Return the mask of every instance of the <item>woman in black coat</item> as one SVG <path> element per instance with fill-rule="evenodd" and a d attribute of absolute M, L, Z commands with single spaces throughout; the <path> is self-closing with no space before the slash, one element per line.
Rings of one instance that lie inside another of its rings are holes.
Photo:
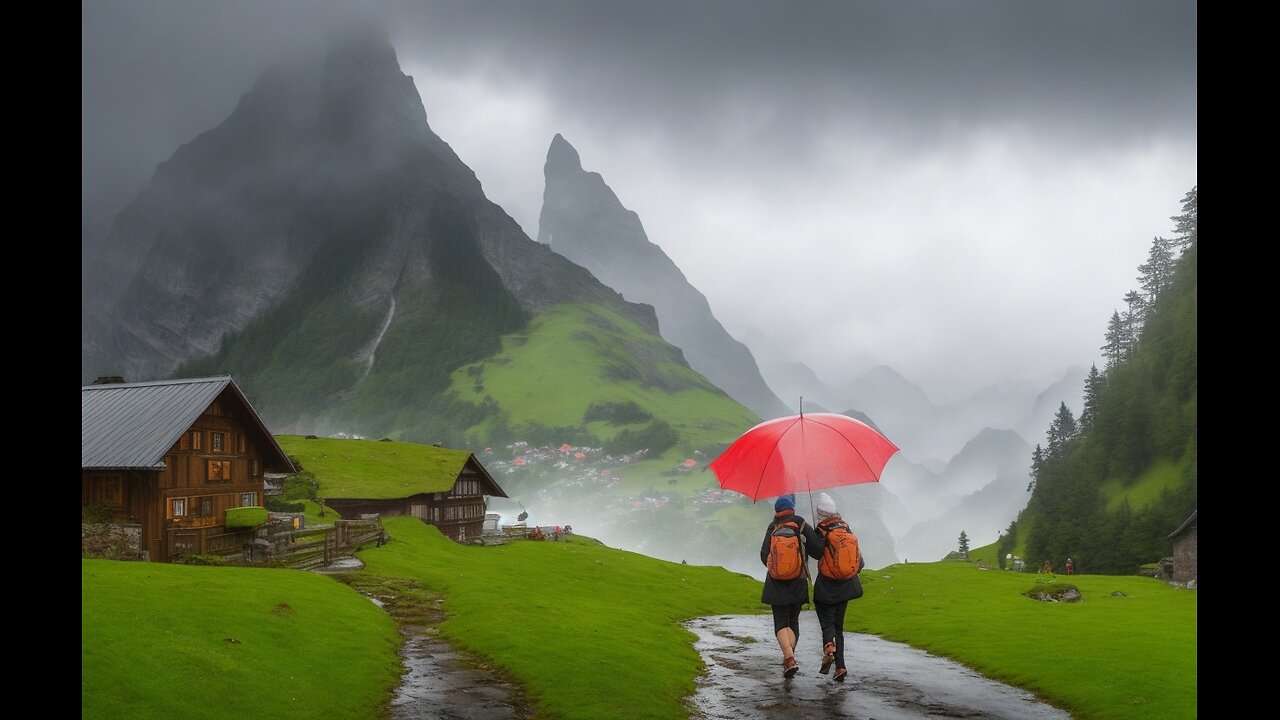
<path fill-rule="evenodd" d="M 793 580 L 779 580 L 766 573 L 761 601 L 772 606 L 775 635 L 783 654 L 784 678 L 792 678 L 798 670 L 798 664 L 793 654 L 798 640 L 800 611 L 802 605 L 809 602 L 808 570 L 804 555 L 805 549 L 820 541 L 812 528 L 794 510 L 794 495 L 783 495 L 775 503 L 775 514 L 766 531 L 761 547 L 760 555 L 762 563 L 768 568 L 773 531 L 780 524 L 794 522 L 800 527 L 800 536 L 803 540 L 800 562 L 806 563 L 803 574 Z"/>
<path fill-rule="evenodd" d="M 844 682 L 847 672 L 844 654 L 844 620 L 848 601 L 862 596 L 862 587 L 857 575 L 847 580 L 841 580 L 829 577 L 819 570 L 815 580 L 813 598 L 823 637 L 823 658 L 819 673 L 826 674 L 834 662 L 837 668 L 833 679 L 838 682 Z M 832 522 L 842 522 L 839 514 L 830 495 L 822 492 L 815 513 L 818 523 L 816 531 L 817 541 L 807 546 L 809 556 L 820 560 L 826 548 L 827 531 Z M 861 571 L 866 564 L 859 551 L 857 573 Z"/>

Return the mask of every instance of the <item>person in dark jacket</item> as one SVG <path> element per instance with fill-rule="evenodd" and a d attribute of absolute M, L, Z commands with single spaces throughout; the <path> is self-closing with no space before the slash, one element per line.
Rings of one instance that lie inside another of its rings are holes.
<path fill-rule="evenodd" d="M 833 662 L 836 666 L 835 681 L 844 682 L 847 675 L 844 653 L 844 622 L 848 601 L 861 596 L 861 584 L 857 575 L 845 581 L 825 576 L 820 569 L 814 583 L 813 603 L 822 632 L 823 656 L 820 673 L 827 674 Z M 832 523 L 842 521 L 834 502 L 827 493 L 821 493 L 815 511 L 817 541 L 807 545 L 809 555 L 816 559 L 821 559 L 826 548 L 826 536 Z M 866 564 L 859 550 L 857 573 L 861 571 Z"/>
<path fill-rule="evenodd" d="M 808 568 L 801 549 L 801 561 L 806 563 L 804 573 L 792 580 L 778 580 L 766 573 L 761 601 L 772 606 L 775 635 L 783 654 L 783 669 L 785 678 L 792 678 L 798 670 L 798 663 L 793 653 L 798 640 L 800 607 L 809 602 Z M 761 561 L 768 568 L 772 534 L 777 525 L 794 520 L 800 527 L 803 546 L 808 547 L 819 540 L 813 530 L 794 510 L 794 495 L 780 496 L 775 503 L 775 514 L 765 533 L 760 552 Z"/>

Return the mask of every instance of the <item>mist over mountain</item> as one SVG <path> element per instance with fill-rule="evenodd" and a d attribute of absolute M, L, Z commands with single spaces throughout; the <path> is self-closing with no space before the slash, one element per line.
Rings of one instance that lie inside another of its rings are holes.
<path fill-rule="evenodd" d="M 817 407 L 821 407 L 834 412 L 854 407 L 853 397 L 847 392 L 825 382 L 806 364 L 797 360 L 761 359 L 760 364 L 761 371 L 766 381 L 779 397 L 783 399 L 793 412 L 799 412 L 802 397 L 806 411 L 818 412 Z"/>
<path fill-rule="evenodd" d="M 927 483 L 897 483 L 893 477 L 884 480 L 920 520 L 899 536 L 897 549 L 906 558 L 915 557 L 925 561 L 937 560 L 956 548 L 959 532 L 965 531 L 973 548 L 993 542 L 1026 505 L 1030 498 L 1027 488 L 1030 477 L 1031 447 L 1014 431 L 986 428 L 971 440 L 947 465 L 941 474 Z"/>
<path fill-rule="evenodd" d="M 706 297 L 689 283 L 682 272 L 658 245 L 649 240 L 638 215 L 624 206 L 599 173 L 584 171 L 576 149 L 557 133 L 550 144 L 544 168 L 545 184 L 544 200 L 539 220 L 538 241 L 591 271 L 601 281 L 620 292 L 628 300 L 654 306 L 663 338 L 682 349 L 690 366 L 765 420 L 789 414 L 786 407 L 766 385 L 748 348 L 730 336 L 713 314 Z"/>
<path fill-rule="evenodd" d="M 524 436 L 537 427 L 558 426 L 597 446 L 626 427 L 603 425 L 587 439 L 585 411 L 593 403 L 638 401 L 643 419 L 632 433 L 682 436 L 695 442 L 725 442 L 754 419 L 719 389 L 689 369 L 678 349 L 661 340 L 652 307 L 628 302 L 581 267 L 531 239 L 503 209 L 487 199 L 475 175 L 431 128 L 419 94 L 382 33 L 366 28 L 336 36 L 323 59 L 266 70 L 225 121 L 184 145 L 158 167 L 150 185 L 121 212 L 84 281 L 82 378 L 121 374 L 132 380 L 226 372 L 234 374 L 274 429 L 281 432 L 351 433 L 463 445 Z M 520 368 L 523 377 L 493 379 L 480 364 L 457 376 L 458 369 L 504 352 L 503 338 L 522 333 L 494 374 Z M 545 355 L 521 356 L 519 349 L 545 346 L 583 361 L 575 365 Z M 675 415 L 666 397 L 679 390 L 696 394 Z M 568 404 L 554 377 L 579 390 Z M 558 413 L 535 413 L 538 406 L 554 406 Z"/>

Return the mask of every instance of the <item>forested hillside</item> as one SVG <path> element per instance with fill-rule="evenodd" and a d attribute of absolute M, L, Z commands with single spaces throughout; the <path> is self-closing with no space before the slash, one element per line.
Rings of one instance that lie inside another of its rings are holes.
<path fill-rule="evenodd" d="M 1077 419 L 1064 404 L 1049 427 L 1044 446 L 1037 446 L 1032 459 L 1032 497 L 1027 507 L 1000 541 L 1000 559 L 1021 547 L 1030 568 L 1048 560 L 1057 565 L 1070 555 L 1078 573 L 1132 573 L 1138 566 L 1172 554 L 1168 535 L 1197 508 L 1197 358 L 1198 258 L 1197 191 L 1194 187 L 1183 199 L 1183 212 L 1175 217 L 1174 238 L 1154 237 L 1147 262 L 1139 266 L 1139 289 L 1125 295 L 1126 310 L 1113 312 L 1102 348 L 1106 362 L 1103 371 L 1093 367 L 1085 383 L 1082 413 Z"/>

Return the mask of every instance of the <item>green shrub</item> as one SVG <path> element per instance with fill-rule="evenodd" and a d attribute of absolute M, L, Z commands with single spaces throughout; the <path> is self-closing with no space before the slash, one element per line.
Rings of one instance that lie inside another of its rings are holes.
<path fill-rule="evenodd" d="M 237 529 L 255 528 L 265 524 L 268 518 L 267 508 L 260 506 L 246 506 L 248 507 L 231 508 L 226 511 L 225 525 L 228 530 Z"/>

